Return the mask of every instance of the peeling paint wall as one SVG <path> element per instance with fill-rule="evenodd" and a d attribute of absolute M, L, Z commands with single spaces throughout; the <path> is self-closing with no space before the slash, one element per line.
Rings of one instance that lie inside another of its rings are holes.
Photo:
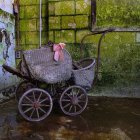
<path fill-rule="evenodd" d="M 2 9 L 2 10 L 7 12 L 13 14 L 13 5 L 12 5 L 14 1 L 15 0 L 0 0 L 0 9 Z"/>
<path fill-rule="evenodd" d="M 15 86 L 17 81 L 18 81 L 16 76 L 14 76 L 11 74 L 5 71 L 2 67 L 3 64 L 6 64 L 12 67 L 15 67 L 15 33 L 15 19 L 13 15 L 4 11 L 0 9 L 0 102 L 11 97 L 11 93 L 15 92 L 14 91 Z"/>

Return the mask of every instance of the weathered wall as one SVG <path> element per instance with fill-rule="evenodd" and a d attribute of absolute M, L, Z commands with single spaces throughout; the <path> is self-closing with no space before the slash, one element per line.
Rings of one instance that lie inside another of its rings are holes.
<path fill-rule="evenodd" d="M 0 9 L 0 102 L 1 102 L 6 99 L 9 99 L 13 94 L 17 80 L 16 76 L 14 76 L 11 74 L 5 71 L 2 67 L 2 66 L 4 63 L 12 67 L 15 67 L 15 50 L 14 52 L 15 46 L 15 17 L 11 14 L 4 11 Z"/>
<path fill-rule="evenodd" d="M 0 8 L 5 11 L 9 13 L 13 14 L 13 5 L 12 5 L 14 1 L 15 0 L 0 0 Z"/>
<path fill-rule="evenodd" d="M 43 28 L 42 33 L 42 44 L 46 44 L 47 40 L 51 40 L 56 42 L 75 43 L 75 42 L 79 43 L 83 35 L 89 33 L 90 19 L 90 2 L 89 0 L 85 2 L 83 0 L 79 0 L 75 1 L 76 0 L 62 1 L 57 1 L 49 0 L 48 2 L 44 0 L 42 3 L 42 24 Z M 39 45 L 39 0 L 30 1 L 20 0 L 20 45 L 21 49 L 37 48 Z"/>
<path fill-rule="evenodd" d="M 101 64 L 100 75 L 98 84 L 95 88 L 94 92 L 100 94 L 106 95 L 133 96 L 140 96 L 140 90 L 139 86 L 140 82 L 140 60 L 139 55 L 140 57 L 139 50 L 140 46 L 139 33 L 121 32 L 111 33 L 106 36 L 103 41 L 101 52 Z M 67 43 L 67 47 L 70 52 L 75 59 L 79 59 L 81 55 L 79 51 L 79 44 L 83 36 L 91 32 L 90 23 L 91 18 L 90 13 L 91 15 L 91 9 L 90 0 L 50 0 L 46 1 L 44 0 L 42 6 L 43 31 L 42 32 L 43 36 L 42 40 L 42 44 L 46 44 L 49 39 L 56 42 L 63 42 Z M 20 49 L 29 49 L 38 48 L 39 44 L 39 0 L 34 0 L 30 1 L 26 0 L 20 0 Z M 84 52 L 87 57 L 96 57 L 97 46 L 97 42 L 100 36 L 95 37 L 88 37 L 84 42 L 85 48 Z"/>
<path fill-rule="evenodd" d="M 56 42 L 75 43 L 80 43 L 82 35 L 88 33 L 90 28 L 90 8 L 91 10 L 90 1 L 88 0 L 87 1 L 81 0 L 68 0 L 62 1 L 58 0 L 58 1 L 53 0 L 49 0 L 49 38 L 50 40 L 54 40 Z"/>
<path fill-rule="evenodd" d="M 38 48 L 39 46 L 39 0 L 20 0 L 20 24 L 19 22 L 20 30 L 20 48 L 18 49 L 24 49 L 22 50 L 29 49 Z M 48 39 L 47 31 L 48 23 L 47 24 L 48 20 L 47 4 L 47 0 L 43 0 L 42 3 L 42 44 L 46 44 L 46 43 Z"/>

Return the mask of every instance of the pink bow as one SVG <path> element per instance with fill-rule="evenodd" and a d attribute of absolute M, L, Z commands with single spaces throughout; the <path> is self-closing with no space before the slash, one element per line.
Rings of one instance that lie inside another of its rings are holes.
<path fill-rule="evenodd" d="M 61 61 L 64 60 L 64 55 L 62 50 L 64 49 L 65 45 L 64 43 L 60 43 L 58 44 L 54 44 L 53 47 L 53 51 L 55 52 L 54 56 L 54 60 L 56 61 L 60 61 L 59 60 Z"/>

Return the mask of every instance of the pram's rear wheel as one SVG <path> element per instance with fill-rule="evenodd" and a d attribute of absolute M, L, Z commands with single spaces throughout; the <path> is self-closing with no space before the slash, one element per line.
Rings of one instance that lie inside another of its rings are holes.
<path fill-rule="evenodd" d="M 20 99 L 18 104 L 18 108 L 20 113 L 26 120 L 35 122 L 40 121 L 46 118 L 50 113 L 52 109 L 53 104 L 52 99 L 48 92 L 47 92 L 44 90 L 38 88 L 34 88 L 32 89 L 31 89 L 25 92 Z"/>
<path fill-rule="evenodd" d="M 86 92 L 82 87 L 78 86 L 71 86 L 67 88 L 62 94 L 60 98 L 60 106 L 63 112 L 67 115 L 73 116 L 81 114 L 83 112 L 87 105 L 88 99 L 87 93 Z"/>
<path fill-rule="evenodd" d="M 35 88 L 35 85 L 34 85 L 30 82 L 26 80 L 25 80 L 20 83 L 19 84 L 16 89 L 15 93 L 15 97 L 16 101 L 19 101 L 20 98 L 25 92 L 26 91 L 32 88 Z"/>

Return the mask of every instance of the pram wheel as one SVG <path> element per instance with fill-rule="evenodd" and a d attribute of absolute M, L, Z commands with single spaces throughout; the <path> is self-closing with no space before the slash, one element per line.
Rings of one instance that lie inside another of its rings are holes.
<path fill-rule="evenodd" d="M 53 104 L 52 99 L 48 92 L 44 90 L 37 88 L 33 88 L 29 90 L 24 93 L 20 99 L 18 104 L 18 108 L 20 113 L 25 119 L 29 121 L 36 122 L 40 121 L 46 118 L 50 113 L 52 109 Z"/>
<path fill-rule="evenodd" d="M 24 92 L 32 88 L 35 88 L 35 85 L 34 85 L 30 82 L 26 80 L 25 80 L 20 83 L 19 84 L 16 89 L 15 94 L 15 98 L 17 102 L 18 102 L 20 98 L 23 94 L 24 93 L 26 93 Z"/>
<path fill-rule="evenodd" d="M 88 102 L 88 97 L 86 92 L 82 87 L 78 86 L 71 86 L 67 88 L 62 94 L 60 98 L 60 106 L 62 110 L 64 113 L 64 114 L 72 116 L 78 115 L 82 113 L 86 107 Z"/>

